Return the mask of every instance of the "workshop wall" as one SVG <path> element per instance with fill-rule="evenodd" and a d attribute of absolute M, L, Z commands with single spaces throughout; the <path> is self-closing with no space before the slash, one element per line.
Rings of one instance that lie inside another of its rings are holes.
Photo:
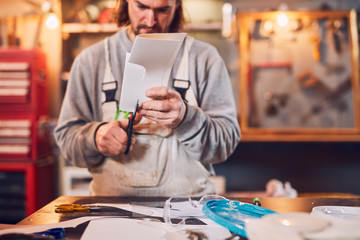
<path fill-rule="evenodd" d="M 325 142 L 240 142 L 233 155 L 225 162 L 214 166 L 218 175 L 224 175 L 226 178 L 226 191 L 260 191 L 265 190 L 265 185 L 270 179 L 274 178 L 284 181 L 289 181 L 292 185 L 299 193 L 314 192 L 336 192 L 360 194 L 360 188 L 357 184 L 360 180 L 360 143 L 356 142 Z M 335 10 L 344 10 L 355 9 L 360 10 L 360 1 L 354 0 L 291 0 L 283 1 L 279 0 L 269 1 L 263 0 L 243 1 L 237 0 L 230 3 L 237 8 L 237 12 L 277 10 L 281 3 L 286 3 L 289 10 L 316 10 L 325 8 Z M 227 62 L 228 66 L 232 66 L 235 63 Z"/>
<path fill-rule="evenodd" d="M 235 6 L 236 6 L 239 11 L 252 11 L 273 10 L 277 10 L 281 3 L 286 3 L 289 10 L 315 10 L 320 8 L 325 5 L 326 5 L 332 9 L 337 10 L 358 9 L 360 6 L 360 2 L 357 0 L 272 0 L 274 1 L 261 0 L 245 1 L 238 0 L 231 2 Z"/>

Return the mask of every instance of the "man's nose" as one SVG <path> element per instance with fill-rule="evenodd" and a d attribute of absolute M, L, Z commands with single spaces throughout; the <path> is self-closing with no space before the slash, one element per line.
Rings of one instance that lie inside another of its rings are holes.
<path fill-rule="evenodd" d="M 146 20 L 146 25 L 149 27 L 151 27 L 155 25 L 156 21 L 156 15 L 154 11 L 150 9 L 147 11 Z"/>

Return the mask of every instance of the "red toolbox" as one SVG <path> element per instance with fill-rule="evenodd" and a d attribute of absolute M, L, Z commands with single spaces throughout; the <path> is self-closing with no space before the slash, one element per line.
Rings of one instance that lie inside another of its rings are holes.
<path fill-rule="evenodd" d="M 13 48 L 15 49 L 0 49 L 0 111 L 9 111 L 32 112 L 41 115 L 48 115 L 48 82 L 47 80 L 45 56 L 40 50 L 22 50 Z"/>
<path fill-rule="evenodd" d="M 25 50 L 16 48 L 10 49 L 0 49 L 0 184 L 0 222 L 15 223 L 39 209 L 53 199 L 55 195 L 55 183 L 54 158 L 51 153 L 49 128 L 47 127 L 48 113 L 48 83 L 45 56 L 39 49 Z"/>
<path fill-rule="evenodd" d="M 47 80 L 45 56 L 41 51 L 36 49 L 30 50 L 23 50 L 16 48 L 0 49 L 0 161 L 12 159 L 19 161 L 34 161 L 38 158 L 49 154 L 50 149 L 49 138 L 49 133 L 46 132 L 46 124 L 48 116 L 48 80 Z"/>

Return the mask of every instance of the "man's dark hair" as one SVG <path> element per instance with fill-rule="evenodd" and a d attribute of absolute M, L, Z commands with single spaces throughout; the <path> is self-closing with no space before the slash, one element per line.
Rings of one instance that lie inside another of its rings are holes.
<path fill-rule="evenodd" d="M 128 11 L 128 2 L 125 0 L 117 0 L 116 19 L 117 25 L 120 27 L 126 26 L 130 24 L 130 21 Z M 185 20 L 183 12 L 182 0 L 176 0 L 178 5 L 178 7 L 176 8 L 173 20 L 169 27 L 169 32 L 171 33 L 178 32 L 183 26 L 185 22 Z"/>

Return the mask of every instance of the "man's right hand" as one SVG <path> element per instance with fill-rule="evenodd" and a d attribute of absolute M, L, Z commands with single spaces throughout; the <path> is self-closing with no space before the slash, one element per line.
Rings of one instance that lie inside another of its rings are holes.
<path fill-rule="evenodd" d="M 96 133 L 95 139 L 97 147 L 100 153 L 101 153 L 105 156 L 109 157 L 113 157 L 117 156 L 122 153 L 124 153 L 126 149 L 128 136 L 127 135 L 127 129 L 129 120 L 125 120 L 113 121 L 105 124 L 99 127 Z M 135 142 L 134 137 L 131 140 L 130 152 L 131 151 Z"/>

